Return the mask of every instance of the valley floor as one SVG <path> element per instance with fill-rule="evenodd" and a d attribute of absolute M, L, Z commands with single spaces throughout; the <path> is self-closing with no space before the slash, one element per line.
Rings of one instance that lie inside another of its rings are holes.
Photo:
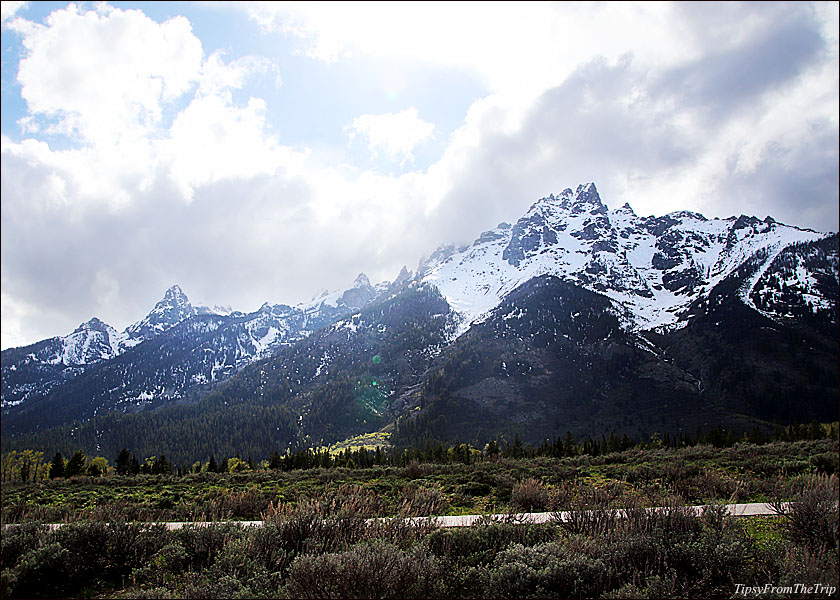
<path fill-rule="evenodd" d="M 409 463 L 406 467 L 345 468 L 170 476 L 77 478 L 25 484 L 4 483 L 2 490 L 3 524 L 18 523 L 2 532 L 1 597 L 254 598 L 440 597 L 445 598 L 603 597 L 608 598 L 732 597 L 761 587 L 761 595 L 792 597 L 788 590 L 812 590 L 801 597 L 836 597 L 838 585 L 838 441 L 828 439 L 712 447 L 634 449 L 606 455 L 559 458 L 499 458 L 464 464 Z M 736 517 L 723 504 L 746 501 L 791 503 L 784 516 Z M 471 527 L 441 528 L 438 523 L 382 517 L 444 515 L 446 520 L 471 521 Z M 511 512 L 560 512 L 564 517 L 544 523 L 525 523 Z M 201 523 L 174 529 L 150 521 L 216 521 L 237 518 L 237 523 Z M 263 527 L 242 527 L 244 521 L 263 521 Z M 691 504 L 711 504 L 706 510 L 692 509 Z M 67 522 L 52 529 L 43 522 Z M 466 516 L 498 514 L 504 518 Z"/>

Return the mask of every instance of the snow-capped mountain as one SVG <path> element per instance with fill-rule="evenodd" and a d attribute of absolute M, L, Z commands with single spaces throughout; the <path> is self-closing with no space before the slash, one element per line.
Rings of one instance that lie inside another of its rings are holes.
<path fill-rule="evenodd" d="M 162 300 L 158 302 L 150 313 L 143 319 L 127 327 L 126 332 L 132 339 L 141 340 L 150 339 L 163 332 L 185 319 L 195 315 L 198 311 L 190 302 L 187 296 L 178 285 L 174 285 L 166 291 Z"/>
<path fill-rule="evenodd" d="M 378 297 L 386 295 L 409 278 L 404 268 L 394 285 L 384 281 L 376 289 L 362 272 L 348 289 L 324 294 L 313 301 L 295 306 L 264 303 L 256 312 L 245 314 L 225 308 L 193 305 L 180 287 L 175 284 L 145 317 L 120 332 L 94 317 L 67 336 L 60 336 L 25 347 L 3 351 L 2 378 L 2 406 L 6 408 L 49 393 L 57 386 L 79 376 L 95 365 L 109 361 L 140 345 L 172 332 L 177 338 L 177 351 L 163 343 L 164 355 L 178 354 L 184 365 L 170 376 L 161 376 L 157 362 L 144 351 L 144 364 L 125 371 L 109 390 L 112 400 L 106 403 L 114 406 L 145 401 L 162 395 L 177 399 L 190 386 L 218 381 L 229 376 L 245 365 L 271 354 L 281 347 L 300 340 Z M 97 377 L 109 379 L 98 372 Z"/>
<path fill-rule="evenodd" d="M 423 280 L 436 285 L 453 309 L 462 315 L 461 333 L 496 306 L 505 296 L 525 282 L 537 276 L 551 275 L 610 297 L 621 310 L 629 330 L 667 329 L 684 326 L 687 308 L 749 259 L 761 254 L 764 268 L 741 294 L 747 301 L 756 283 L 777 256 L 792 245 L 821 239 L 827 235 L 778 223 L 768 217 L 764 221 L 745 216 L 711 220 L 697 213 L 682 211 L 658 217 L 638 217 L 628 204 L 612 211 L 604 205 L 593 182 L 540 199 L 512 226 L 506 223 L 484 233 L 468 248 L 442 247 L 421 266 Z M 818 307 L 827 303 L 809 282 L 814 280 L 804 263 L 797 272 L 803 293 Z"/>
<path fill-rule="evenodd" d="M 126 334 L 117 332 L 114 328 L 95 317 L 80 325 L 72 334 L 62 337 L 62 353 L 52 359 L 66 366 L 79 366 L 110 359 L 119 354 L 126 346 L 129 339 Z"/>
<path fill-rule="evenodd" d="M 213 450 L 220 427 L 233 439 L 265 439 L 251 448 L 264 454 L 295 444 L 321 443 L 390 426 L 397 441 L 421 445 L 434 440 L 480 444 L 514 434 L 534 443 L 562 434 L 595 435 L 615 430 L 637 436 L 653 431 L 687 431 L 719 425 L 738 428 L 823 418 L 836 414 L 840 262 L 837 236 L 747 216 L 711 219 L 689 211 L 639 218 L 628 204 L 610 210 L 591 183 L 537 200 L 514 224 L 501 223 L 466 247 L 442 246 L 421 262 L 415 275 L 404 268 L 394 281 L 373 285 L 363 273 L 347 289 L 324 293 L 299 306 L 266 303 L 252 313 L 194 306 L 178 286 L 171 287 L 148 315 L 121 333 L 93 318 L 71 334 L 2 352 L 3 433 L 6 439 L 80 421 L 79 435 L 100 444 L 117 444 L 141 422 L 157 432 L 185 420 L 205 437 L 201 447 Z M 137 441 L 155 454 L 160 439 Z"/>

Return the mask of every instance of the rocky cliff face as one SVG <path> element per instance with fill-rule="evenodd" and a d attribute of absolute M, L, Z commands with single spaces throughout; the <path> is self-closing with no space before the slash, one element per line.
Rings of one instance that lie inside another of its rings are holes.
<path fill-rule="evenodd" d="M 551 275 L 608 296 L 623 310 L 629 330 L 684 327 L 688 307 L 750 258 L 758 256 L 769 266 L 784 249 L 823 239 L 827 235 L 767 220 L 744 216 L 710 220 L 697 213 L 682 211 L 658 217 L 638 217 L 628 204 L 611 211 L 603 203 L 594 184 L 589 183 L 539 200 L 511 228 L 504 224 L 481 235 L 472 245 L 464 249 L 444 248 L 433 254 L 425 266 L 424 280 L 437 286 L 453 307 L 463 315 L 463 331 L 497 305 L 506 294 L 535 276 Z M 802 290 L 810 290 L 804 298 L 815 307 L 831 300 L 811 282 L 833 275 L 813 273 L 803 262 L 798 273 Z M 741 292 L 748 299 L 752 288 Z"/>

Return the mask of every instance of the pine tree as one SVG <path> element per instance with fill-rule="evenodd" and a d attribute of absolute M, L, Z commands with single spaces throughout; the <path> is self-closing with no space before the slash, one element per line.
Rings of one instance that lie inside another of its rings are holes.
<path fill-rule="evenodd" d="M 87 458 L 83 451 L 77 450 L 68 462 L 65 469 L 65 475 L 68 477 L 76 476 L 84 473 L 87 463 Z"/>
<path fill-rule="evenodd" d="M 512 447 L 509 448 L 508 454 L 513 458 L 520 458 L 523 456 L 524 452 L 523 446 L 520 438 L 518 433 L 516 433 Z"/>
<path fill-rule="evenodd" d="M 131 475 L 136 475 L 140 473 L 140 465 L 138 460 L 135 455 L 132 455 L 130 465 L 129 471 Z"/>
<path fill-rule="evenodd" d="M 116 459 L 115 466 L 117 474 L 121 475 L 125 475 L 129 473 L 130 465 L 130 455 L 129 451 L 125 448 L 123 448 Z"/>
<path fill-rule="evenodd" d="M 152 474 L 162 474 L 171 475 L 173 470 L 173 466 L 169 460 L 168 460 L 164 454 L 159 457 L 157 457 L 152 465 L 151 470 Z"/>
<path fill-rule="evenodd" d="M 50 469 L 49 474 L 50 479 L 60 478 L 65 476 L 65 467 L 64 460 L 60 452 L 57 452 L 53 459 Z"/>

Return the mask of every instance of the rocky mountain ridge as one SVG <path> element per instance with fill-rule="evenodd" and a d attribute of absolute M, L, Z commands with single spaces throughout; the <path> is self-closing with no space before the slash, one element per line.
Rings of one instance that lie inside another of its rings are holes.
<path fill-rule="evenodd" d="M 592 183 L 538 200 L 519 220 L 482 233 L 469 247 L 442 246 L 421 263 L 415 275 L 404 268 L 395 280 L 374 285 L 361 273 L 349 289 L 324 294 L 302 305 L 266 304 L 250 314 L 194 308 L 180 288 L 171 288 L 148 316 L 120 334 L 94 318 L 66 337 L 3 352 L 3 432 L 7 438 L 49 429 L 55 439 L 73 421 L 97 444 L 153 422 L 158 429 L 190 422 L 199 429 L 208 425 L 195 414 L 212 413 L 214 426 L 201 447 L 212 447 L 212 439 L 227 430 L 232 440 L 275 423 L 264 435 L 277 447 L 336 442 L 336 438 L 386 428 L 402 443 L 420 444 L 437 439 L 481 443 L 485 439 L 622 431 L 638 436 L 645 432 L 724 424 L 735 427 L 824 416 L 837 388 L 838 237 L 747 216 L 713 219 L 685 210 L 658 217 L 638 217 L 629 205 L 609 210 Z"/>
<path fill-rule="evenodd" d="M 141 344 L 159 337 L 186 321 L 192 322 L 191 335 L 203 335 L 215 330 L 224 341 L 214 343 L 212 361 L 205 355 L 201 362 L 209 366 L 183 382 L 182 389 L 194 384 L 210 382 L 226 377 L 244 365 L 271 354 L 282 346 L 296 342 L 347 313 L 361 307 L 379 295 L 386 294 L 393 288 L 387 281 L 375 289 L 364 274 L 360 274 L 348 290 L 324 294 L 310 302 L 294 306 L 265 303 L 251 314 L 192 304 L 179 285 L 174 285 L 145 317 L 119 332 L 109 325 L 94 317 L 66 336 L 59 336 L 27 346 L 3 351 L 2 372 L 2 407 L 11 407 L 29 399 L 46 395 L 59 385 L 80 375 L 95 365 L 112 360 Z M 168 387 L 171 394 L 173 385 L 157 389 L 127 390 L 124 398 L 142 399 Z M 403 282 L 406 278 L 404 269 L 401 275 Z"/>
<path fill-rule="evenodd" d="M 612 211 L 603 204 L 594 184 L 588 183 L 539 200 L 512 226 L 502 222 L 496 229 L 485 232 L 467 248 L 441 248 L 422 265 L 422 279 L 437 286 L 452 307 L 462 315 L 462 331 L 498 304 L 506 294 L 533 277 L 550 274 L 610 297 L 622 309 L 629 330 L 665 329 L 684 326 L 688 307 L 756 253 L 763 253 L 768 267 L 782 251 L 794 244 L 812 242 L 829 235 L 778 223 L 771 218 L 763 220 L 744 216 L 710 220 L 700 214 L 682 210 L 659 217 L 637 217 L 628 204 Z M 827 306 L 822 291 L 807 283 L 815 279 L 803 272 L 802 291 L 819 306 Z M 746 300 L 753 286 L 741 293 Z"/>

